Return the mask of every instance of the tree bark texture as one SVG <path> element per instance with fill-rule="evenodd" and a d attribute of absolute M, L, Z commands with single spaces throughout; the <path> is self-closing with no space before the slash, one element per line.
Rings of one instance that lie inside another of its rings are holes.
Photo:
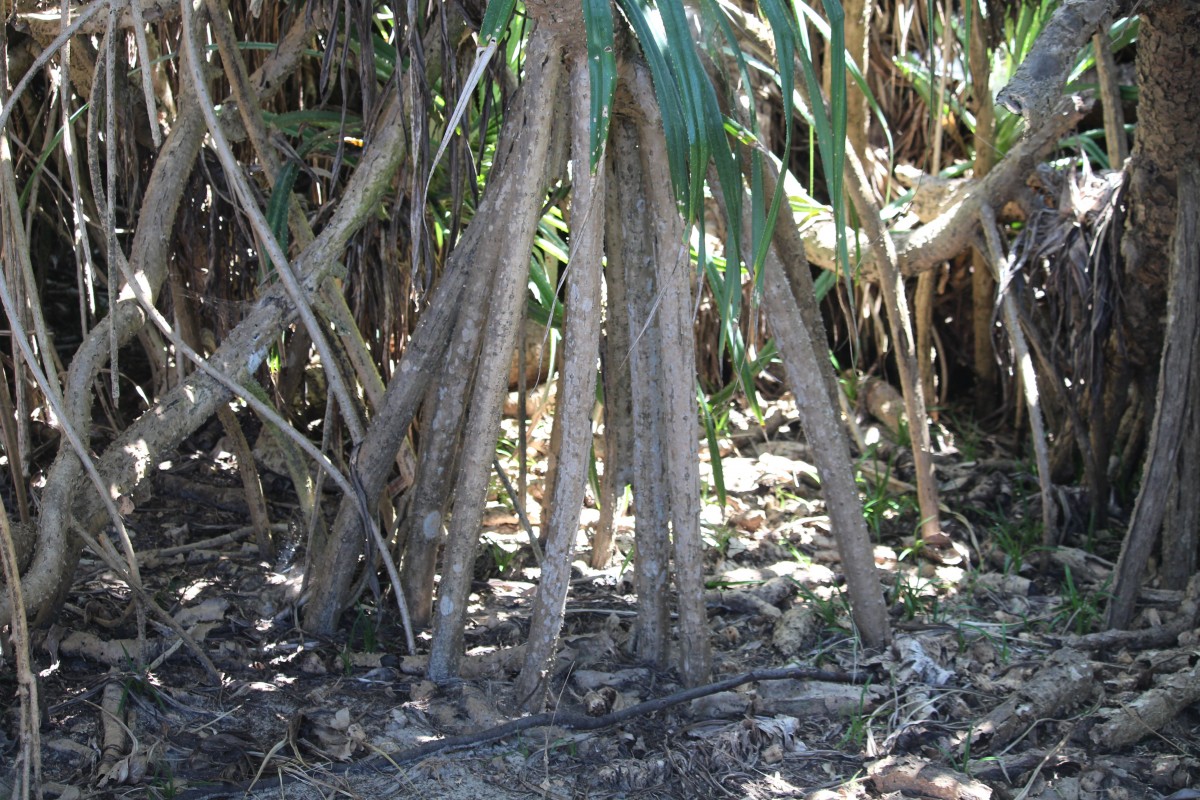
<path fill-rule="evenodd" d="M 493 284 L 491 269 L 499 255 L 494 243 L 507 240 L 508 232 L 499 235 L 494 224 L 468 226 L 453 254 L 389 384 L 380 410 L 372 421 L 356 461 L 366 495 L 374 501 L 382 492 L 390 467 L 434 376 L 443 368 L 443 359 L 469 287 L 482 281 L 485 293 Z M 306 609 L 305 622 L 307 629 L 329 633 L 336 629 L 337 618 L 350 601 L 349 592 L 356 564 L 363 552 L 364 534 L 354 498 L 343 498 L 324 557 L 315 562 L 318 572 L 311 577 L 312 597 Z M 499 182 L 496 189 L 485 193 L 476 214 L 483 220 L 493 216 L 502 220 L 510 211 L 515 189 L 501 189 Z M 514 147 L 512 138 L 525 122 L 514 114 L 513 128 L 503 134 L 499 154 L 510 153 Z M 425 531 L 440 530 L 441 520 L 428 517 L 410 522 Z M 558 154 L 551 145 L 552 155 L 537 167 L 557 175 Z M 505 173 L 499 168 L 503 159 L 498 155 L 496 180 Z M 482 309 L 472 304 L 471 314 Z M 486 327 L 481 316 L 478 325 Z M 449 480 L 453 486 L 455 472 Z"/>
<path fill-rule="evenodd" d="M 601 273 L 604 251 L 606 170 L 602 159 L 593 174 L 590 169 L 590 90 L 586 49 L 578 46 L 568 54 L 572 172 L 571 249 L 567 272 L 566 319 L 563 347 L 563 364 L 559 376 L 556 422 L 561 422 L 562 432 L 554 478 L 553 503 L 545 520 L 546 545 L 538 591 L 533 605 L 524 664 L 516 684 L 516 697 L 530 711 L 540 711 L 544 698 L 546 671 L 561 629 L 587 480 L 589 454 L 593 443 L 591 416 L 595 400 L 602 300 Z"/>
<path fill-rule="evenodd" d="M 813 338 L 814 326 L 803 318 L 788 284 L 784 268 L 773 248 L 768 252 L 764 266 L 764 307 L 783 360 L 789 383 L 794 393 L 803 428 L 821 478 L 821 488 L 844 568 L 853 619 L 867 647 L 883 647 L 890 639 L 890 629 L 870 537 L 866 527 L 847 440 L 839 419 L 837 399 L 827 391 L 833 368 L 826 356 L 826 340 Z M 806 271 L 808 265 L 798 265 L 794 272 Z"/>
<path fill-rule="evenodd" d="M 453 487 L 453 478 L 457 469 L 462 430 L 472 380 L 486 326 L 492 284 L 486 271 L 475 270 L 470 283 L 452 309 L 445 309 L 446 313 L 457 313 L 457 321 L 445 359 L 445 366 L 425 401 L 426 413 L 430 418 L 422 437 L 419 469 L 404 523 L 403 585 L 414 626 L 425 627 L 430 623 L 434 580 L 438 553 L 443 538 L 444 518 Z M 464 255 L 474 255 L 475 247 L 470 247 Z M 472 246 L 478 243 L 477 237 L 470 237 Z"/>
<path fill-rule="evenodd" d="M 1138 588 L 1172 494 L 1177 489 L 1190 495 L 1194 514 L 1197 486 L 1173 486 L 1179 460 L 1195 461 L 1195 453 L 1180 454 L 1180 446 L 1188 438 L 1189 414 L 1195 413 L 1200 367 L 1200 171 L 1194 163 L 1183 166 L 1177 174 L 1179 186 L 1179 221 L 1174 238 L 1174 250 L 1169 273 L 1171 287 L 1166 326 L 1166 343 L 1162 358 L 1157 407 L 1148 448 L 1148 459 L 1128 532 L 1115 572 L 1112 600 L 1106 617 L 1110 628 L 1127 628 L 1133 619 Z"/>
<path fill-rule="evenodd" d="M 1139 92 L 1138 119 L 1134 148 L 1128 163 L 1128 215 L 1120 249 L 1123 259 L 1121 320 L 1106 350 L 1107 363 L 1101 421 L 1107 427 L 1093 431 L 1093 445 L 1098 461 L 1107 463 L 1112 429 L 1127 405 L 1126 381 L 1134 381 L 1148 398 L 1152 394 L 1161 357 L 1162 369 L 1157 375 L 1159 403 L 1163 403 L 1187 375 L 1169 366 L 1162 345 L 1174 346 L 1164 328 L 1163 310 L 1168 289 L 1168 270 L 1181 255 L 1170 248 L 1171 233 L 1189 223 L 1178 211 L 1180 165 L 1192 163 L 1200 149 L 1200 84 L 1195 78 L 1200 62 L 1200 1 L 1184 0 L 1178 2 L 1151 2 L 1142 8 L 1136 66 Z M 1143 499 L 1158 447 L 1179 442 L 1154 442 L 1155 430 L 1148 453 L 1147 471 L 1121 558 L 1118 595 L 1110 608 L 1108 624 L 1123 628 L 1133 618 L 1132 595 L 1151 546 L 1143 537 L 1154 537 L 1160 523 L 1157 504 L 1170 501 Z M 1175 437 L 1187 435 L 1182 427 L 1170 434 Z M 1152 493 L 1162 487 L 1148 487 Z"/>
<path fill-rule="evenodd" d="M 892 637 L 869 533 L 867 529 L 846 433 L 839 417 L 838 389 L 832 365 L 827 356 L 827 340 L 802 242 L 796 229 L 779 225 L 765 259 L 763 307 L 795 398 L 802 425 L 821 479 L 821 489 L 845 572 L 852 616 L 865 645 L 875 648 L 885 646 Z M 764 191 L 771 194 L 779 177 L 769 165 L 764 171 Z M 750 205 L 746 203 L 743 210 L 748 217 Z"/>
<path fill-rule="evenodd" d="M 484 238 L 494 245 L 494 285 L 485 347 L 477 369 L 466 427 L 436 608 L 428 674 L 431 680 L 444 681 L 456 677 L 461 656 L 466 612 L 487 485 L 500 424 L 501 405 L 525 294 L 531 245 L 544 198 L 552 137 L 562 133 L 557 113 L 560 77 L 563 70 L 561 47 L 547 27 L 537 27 L 530 37 L 525 65 L 526 77 L 505 128 L 511 131 L 502 145 L 488 193 L 493 199 L 492 213 L 478 213 L 473 224 L 484 228 Z M 475 269 L 487 269 L 490 262 L 480 261 Z"/>
<path fill-rule="evenodd" d="M 869 64 L 870 30 L 875 0 L 847 0 L 843 5 L 845 16 L 845 43 L 847 51 L 857 64 L 865 80 L 870 73 Z M 871 155 L 869 151 L 869 132 L 870 114 L 867 99 L 852 76 L 847 72 L 846 79 L 847 114 L 846 133 L 849 146 L 853 147 L 864 164 L 871 163 Z"/>
<path fill-rule="evenodd" d="M 1077 53 L 1096 32 L 1104 21 L 1126 15 L 1131 4 L 1129 0 L 1069 0 L 1060 4 L 1042 30 L 1036 42 L 1008 84 L 997 93 L 996 102 L 1013 113 L 1022 115 L 1030 125 L 1052 113 L 1060 100 L 1068 76 L 1075 63 Z"/>
<path fill-rule="evenodd" d="M 627 293 L 623 275 L 613 268 L 611 254 L 604 274 L 607 300 L 606 307 L 605 333 L 601 343 L 601 356 L 604 393 L 604 472 L 601 478 L 600 516 L 593 538 L 590 564 L 595 570 L 605 567 L 613 556 L 617 515 L 622 511 L 625 490 L 633 481 L 632 460 L 633 436 L 631 384 L 629 369 L 630 337 L 627 310 Z M 613 189 L 605 193 L 609 200 L 606 212 L 611 220 Z"/>
<path fill-rule="evenodd" d="M 630 368 L 633 338 L 639 333 L 632 331 L 626 271 L 625 215 L 638 216 L 638 203 L 634 196 L 641 181 L 641 169 L 637 149 L 636 128 L 628 115 L 615 115 L 610 125 L 609 145 L 605 161 L 607 172 L 605 250 L 608 263 L 603 273 L 606 291 L 606 317 L 601 353 L 604 394 L 604 472 L 601 479 L 601 514 L 593 540 L 591 566 L 596 569 L 604 567 L 612 556 L 615 522 L 626 488 L 634 482 L 633 456 L 636 438 L 633 417 L 633 385 Z"/>
<path fill-rule="evenodd" d="M 665 665 L 669 648 L 669 617 L 668 613 L 669 553 L 667 538 L 659 533 L 668 529 L 670 513 L 665 477 L 661 398 L 662 353 L 659 315 L 654 311 L 658 292 L 653 269 L 654 251 L 644 196 L 646 155 L 639 150 L 638 121 L 624 113 L 613 116 L 609 184 L 608 267 L 609 285 L 622 291 L 610 293 L 609 301 L 615 323 L 623 323 L 624 352 L 609 352 L 629 375 L 632 430 L 632 446 L 628 454 L 632 461 L 636 534 L 635 583 L 638 600 L 637 635 L 636 645 L 639 658 L 654 665 Z"/>
<path fill-rule="evenodd" d="M 1122 342 L 1135 378 L 1157 368 L 1163 340 L 1163 313 L 1167 290 L 1167 275 L 1171 258 L 1169 241 L 1176 224 L 1178 168 L 1200 153 L 1200 82 L 1195 78 L 1200 67 L 1200 2 L 1193 0 L 1176 1 L 1147 3 L 1142 13 L 1136 64 L 1138 83 L 1138 117 L 1135 144 L 1129 163 L 1129 212 L 1121 249 L 1125 261 L 1122 291 L 1125 326 Z"/>
<path fill-rule="evenodd" d="M 1196 572 L 1198 553 L 1200 546 L 1200 494 L 1195 490 L 1200 484 L 1200 439 L 1200 404 L 1193 400 L 1186 409 L 1183 434 L 1180 449 L 1187 457 L 1177 459 L 1173 467 L 1173 488 L 1164 519 L 1162 553 L 1162 576 L 1164 588 L 1182 590 Z M 1200 387 L 1200 358 L 1193 358 L 1192 371 L 1189 380 L 1191 388 Z"/>
<path fill-rule="evenodd" d="M 660 308 L 663 357 L 662 405 L 666 451 L 666 474 L 670 498 L 671 526 L 678 619 L 678 669 L 686 686 L 697 686 L 710 680 L 711 660 L 707 615 L 704 601 L 703 546 L 700 531 L 700 483 L 698 457 L 699 410 L 696 395 L 695 372 L 695 338 L 692 320 L 693 299 L 692 272 L 685 226 L 675 202 L 666 157 L 656 158 L 665 149 L 660 121 L 651 118 L 652 125 L 643 126 L 640 133 L 640 148 L 648 154 L 646 200 L 654 226 L 656 279 L 661 296 Z"/>
<path fill-rule="evenodd" d="M 975 390 L 975 407 L 980 416 L 986 416 L 995 408 L 999 385 L 999 378 L 992 338 L 995 283 L 985 255 L 974 247 L 972 253 L 972 310 L 973 362 L 976 385 Z M 973 178 L 980 179 L 989 173 L 995 161 L 995 115 L 992 91 L 990 84 L 990 66 L 983 19 L 981 15 L 978 0 L 970 0 L 967 4 L 969 8 L 972 34 L 969 44 L 968 57 L 972 81 L 973 106 L 976 116 L 976 128 L 974 136 L 975 158 L 973 168 Z"/>

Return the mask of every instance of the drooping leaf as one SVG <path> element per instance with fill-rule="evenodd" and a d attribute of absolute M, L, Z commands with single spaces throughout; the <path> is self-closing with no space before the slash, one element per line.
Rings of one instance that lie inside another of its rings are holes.
<path fill-rule="evenodd" d="M 516 6 L 516 0 L 489 0 L 480 29 L 479 39 L 481 47 L 485 47 L 498 41 L 508 27 Z"/>
<path fill-rule="evenodd" d="M 688 162 L 688 139 L 682 101 L 679 89 L 667 60 L 667 47 L 661 21 L 655 9 L 643 0 L 619 0 L 622 9 L 640 44 L 650 70 L 655 89 L 666 142 L 669 169 L 677 203 L 686 208 L 690 194 Z"/>
<path fill-rule="evenodd" d="M 278 175 L 267 206 L 266 219 L 271 231 L 285 255 L 289 245 L 288 217 L 292 192 L 299 170 L 298 162 L 289 158 L 282 166 Z M 264 278 L 273 272 L 274 266 L 265 248 L 262 252 L 265 271 Z"/>
<path fill-rule="evenodd" d="M 726 490 L 723 478 L 722 460 L 712 406 L 706 397 L 702 387 L 698 383 L 696 392 L 706 433 L 706 438 L 709 450 L 713 484 L 720 505 L 724 507 L 726 503 Z"/>
<path fill-rule="evenodd" d="M 590 169 L 595 172 L 608 131 L 616 82 L 616 64 L 614 46 L 613 19 L 609 0 L 583 0 L 583 13 L 586 32 L 591 101 L 590 152 Z"/>

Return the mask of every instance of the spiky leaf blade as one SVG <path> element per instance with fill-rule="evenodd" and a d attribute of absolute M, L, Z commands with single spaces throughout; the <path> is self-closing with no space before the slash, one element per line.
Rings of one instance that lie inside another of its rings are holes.
<path fill-rule="evenodd" d="M 586 33 L 591 99 L 590 167 L 595 172 L 607 137 L 616 82 L 616 64 L 614 46 L 613 20 L 610 0 L 583 0 L 583 14 Z"/>

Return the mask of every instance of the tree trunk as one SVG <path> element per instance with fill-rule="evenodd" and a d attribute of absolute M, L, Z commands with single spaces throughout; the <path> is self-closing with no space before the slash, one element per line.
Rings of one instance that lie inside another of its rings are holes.
<path fill-rule="evenodd" d="M 1178 172 L 1180 165 L 1194 160 L 1200 149 L 1200 81 L 1195 80 L 1200 64 L 1200 2 L 1196 0 L 1148 2 L 1142 9 L 1136 65 L 1139 91 L 1138 120 L 1134 147 L 1128 165 L 1128 218 L 1121 249 L 1124 260 L 1121 293 L 1124 303 L 1122 322 L 1108 348 L 1102 427 L 1093 431 L 1093 445 L 1098 463 L 1107 464 L 1112 432 L 1127 404 L 1125 375 L 1140 386 L 1144 397 L 1160 396 L 1155 383 L 1182 381 L 1183 376 L 1170 373 L 1156 376 L 1164 343 L 1168 268 L 1172 261 L 1170 242 L 1178 217 Z M 1108 625 L 1122 628 L 1132 617 L 1132 595 L 1141 576 L 1140 558 L 1123 550 L 1124 573 L 1117 576 L 1119 597 L 1109 610 Z M 1148 544 L 1128 541 L 1125 547 L 1140 553 Z M 1196 487 L 1180 487 L 1181 492 L 1194 492 Z M 1132 453 L 1117 453 L 1124 459 L 1136 456 Z M 1135 522 L 1144 503 L 1139 499 Z M 1150 525 L 1156 533 L 1159 522 Z M 1095 500 L 1102 503 L 1107 493 Z"/>
<path fill-rule="evenodd" d="M 1181 444 L 1192 437 L 1190 416 L 1196 409 L 1197 380 L 1200 375 L 1200 221 L 1200 172 L 1194 164 L 1188 164 L 1177 177 L 1180 185 L 1180 218 L 1175 235 L 1170 274 L 1171 283 L 1162 371 L 1144 475 L 1127 536 L 1115 571 L 1112 599 L 1107 616 L 1109 627 L 1126 628 L 1134 618 L 1136 595 L 1157 534 L 1170 505 L 1177 519 L 1195 518 L 1197 485 L 1178 485 L 1179 461 L 1195 461 L 1195 453 L 1181 454 Z M 1194 559 L 1195 529 L 1177 538 L 1192 541 L 1191 554 Z M 1181 494 L 1190 499 L 1172 504 L 1172 496 Z"/>
<path fill-rule="evenodd" d="M 670 496 L 671 525 L 678 618 L 678 669 L 686 686 L 697 686 L 710 680 L 711 659 L 703 579 L 703 546 L 700 530 L 700 483 L 698 457 L 699 410 L 696 397 L 695 336 L 692 321 L 693 295 L 692 274 L 684 225 L 675 202 L 665 159 L 656 159 L 649 165 L 647 203 L 656 224 L 657 280 L 661 295 L 661 324 L 663 355 L 663 406 L 668 491 Z M 649 137 L 658 138 L 658 128 L 643 127 L 642 148 L 650 152 Z"/>
<path fill-rule="evenodd" d="M 638 602 L 636 651 L 641 660 L 660 666 L 665 664 L 669 647 L 668 583 L 669 579 L 669 550 L 666 538 L 655 533 L 667 529 L 670 517 L 665 480 L 661 406 L 661 342 L 658 316 L 654 311 L 657 289 L 653 272 L 645 267 L 653 261 L 653 245 L 643 204 L 646 156 L 638 148 L 638 124 L 627 114 L 617 114 L 612 122 L 611 173 L 610 178 L 607 273 L 610 290 L 609 303 L 614 324 L 624 324 L 622 352 L 609 352 L 620 364 L 621 372 L 629 375 L 632 437 L 628 457 L 632 460 L 633 492 L 636 526 L 635 584 Z M 616 466 L 605 463 L 606 472 Z"/>
<path fill-rule="evenodd" d="M 476 269 L 463 295 L 456 299 L 455 310 L 439 308 L 438 313 L 457 313 L 457 320 L 441 374 L 425 402 L 426 413 L 430 419 L 423 429 L 419 469 L 404 523 L 403 585 L 414 626 L 425 627 L 430 623 L 437 557 L 443 538 L 444 518 L 457 469 L 463 422 L 466 417 L 472 379 L 486 325 L 490 294 L 494 289 L 486 271 Z M 477 238 L 468 236 L 471 246 L 464 253 L 464 257 L 472 255 Z"/>
<path fill-rule="evenodd" d="M 586 50 L 580 46 L 570 52 L 570 125 L 572 154 L 571 251 L 567 271 L 566 318 L 556 413 L 563 429 L 554 478 L 553 504 L 545 521 L 546 545 L 538 591 L 533 606 L 524 664 L 516 684 L 516 697 L 528 711 L 540 712 L 544 697 L 546 671 L 562 625 L 571 569 L 587 482 L 588 460 L 593 440 L 591 420 L 595 399 L 602 299 L 601 274 L 604 246 L 606 170 L 602 159 L 594 173 L 590 172 L 590 92 Z"/>
<path fill-rule="evenodd" d="M 999 378 L 992 338 L 995 284 L 985 256 L 978 248 L 972 248 L 972 307 L 973 363 L 975 378 L 975 406 L 977 415 L 983 417 L 995 410 L 999 386 Z M 968 0 L 972 34 L 968 54 L 972 83 L 973 105 L 976 116 L 974 143 L 975 154 L 973 176 L 979 180 L 990 171 L 995 161 L 995 117 L 993 96 L 989 81 L 990 75 L 989 50 L 984 30 L 984 21 L 979 8 L 981 0 Z"/>
<path fill-rule="evenodd" d="M 500 425 L 501 405 L 525 294 L 531 245 L 544 198 L 552 141 L 560 121 L 555 113 L 563 58 L 556 37 L 541 25 L 530 36 L 525 65 L 526 77 L 508 120 L 511 132 L 502 143 L 488 195 L 493 200 L 488 214 L 481 208 L 472 225 L 483 227 L 485 240 L 494 243 L 495 286 L 488 321 L 487 343 L 477 369 L 462 452 L 436 610 L 428 673 L 431 680 L 444 681 L 456 677 L 461 656 L 468 601 L 485 496 Z M 474 267 L 487 269 L 488 262 L 480 261 Z"/>
<path fill-rule="evenodd" d="M 1094 401 L 1093 446 L 1099 464 L 1109 463 L 1116 429 L 1129 404 L 1129 382 L 1136 383 L 1144 398 L 1154 397 L 1163 339 L 1170 238 L 1176 222 L 1178 165 L 1200 152 L 1200 83 L 1194 77 L 1200 62 L 1200 3 L 1195 0 L 1148 2 L 1142 10 L 1136 63 L 1138 86 L 1138 118 L 1133 151 L 1128 162 L 1128 213 L 1122 243 L 1121 320 L 1107 348 L 1104 393 Z M 1095 487 L 1095 505 L 1103 505 L 1108 493 L 1108 486 Z M 1139 456 L 1135 452 L 1114 453 L 1122 462 Z"/>
<path fill-rule="evenodd" d="M 1200 152 L 1200 82 L 1196 77 L 1200 64 L 1200 3 L 1196 0 L 1162 0 L 1145 4 L 1142 13 L 1137 52 L 1138 116 L 1135 145 L 1129 163 L 1129 213 L 1121 249 L 1125 260 L 1122 293 L 1125 305 L 1123 337 L 1129 363 L 1138 380 L 1157 369 L 1162 348 L 1171 236 L 1177 222 L 1177 168 Z"/>
<path fill-rule="evenodd" d="M 847 0 L 843 5 L 845 16 L 844 30 L 846 50 L 858 65 L 865 81 L 870 73 L 869 61 L 871 21 L 876 0 Z M 847 115 L 846 133 L 849 146 L 854 148 L 864 164 L 873 163 L 872 155 L 869 151 L 869 132 L 870 112 L 867 99 L 852 76 L 847 71 L 846 78 Z"/>
<path fill-rule="evenodd" d="M 798 410 L 805 437 L 812 450 L 821 481 L 821 489 L 844 569 L 852 616 L 865 645 L 874 648 L 886 646 L 892 636 L 859 491 L 855 479 L 848 439 L 840 420 L 837 380 L 827 355 L 827 339 L 803 245 L 798 229 L 779 225 L 764 261 L 763 309 L 777 345 Z M 774 165 L 764 167 L 764 193 L 772 193 L 779 178 Z M 745 202 L 743 227 L 748 229 L 750 204 Z M 746 251 L 752 246 L 744 241 Z"/>

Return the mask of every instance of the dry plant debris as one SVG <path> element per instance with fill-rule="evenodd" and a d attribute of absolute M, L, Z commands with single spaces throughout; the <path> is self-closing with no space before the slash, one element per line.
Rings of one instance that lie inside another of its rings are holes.
<path fill-rule="evenodd" d="M 1146 591 L 1141 603 L 1147 627 L 1121 632 L 1089 632 L 1112 564 L 1080 548 L 1063 547 L 1043 561 L 1020 547 L 1020 523 L 1038 518 L 1035 483 L 1004 458 L 938 467 L 948 506 L 980 547 L 971 564 L 946 567 L 905 551 L 916 510 L 900 493 L 910 469 L 899 454 L 878 450 L 863 471 L 866 494 L 881 493 L 876 562 L 888 575 L 895 641 L 887 652 L 864 652 L 854 637 L 840 589 L 837 552 L 801 445 L 784 424 L 770 443 L 745 444 L 726 462 L 727 508 L 707 507 L 708 609 L 717 682 L 685 692 L 677 676 L 640 666 L 631 656 L 634 623 L 631 575 L 621 555 L 632 545 L 618 520 L 616 562 L 603 571 L 575 563 L 564 632 L 551 678 L 553 709 L 539 716 L 515 716 L 512 680 L 522 661 L 526 616 L 536 577 L 520 523 L 498 505 L 488 514 L 490 559 L 474 585 L 463 682 L 439 686 L 424 679 L 425 657 L 407 654 L 387 604 L 364 597 L 347 639 L 318 641 L 296 627 L 300 554 L 269 564 L 260 560 L 244 511 L 222 502 L 236 478 L 217 462 L 170 477 L 171 492 L 135 514 L 146 584 L 227 676 L 221 687 L 205 686 L 203 671 L 167 628 L 153 629 L 140 650 L 127 597 L 99 562 L 81 571 L 61 626 L 42 633 L 38 657 L 44 698 L 45 769 L 51 797 L 176 797 L 285 796 L 588 797 L 1024 797 L 1175 797 L 1200 778 L 1197 661 L 1199 581 L 1185 593 Z M 272 519 L 286 518 L 287 502 L 275 502 Z"/>

